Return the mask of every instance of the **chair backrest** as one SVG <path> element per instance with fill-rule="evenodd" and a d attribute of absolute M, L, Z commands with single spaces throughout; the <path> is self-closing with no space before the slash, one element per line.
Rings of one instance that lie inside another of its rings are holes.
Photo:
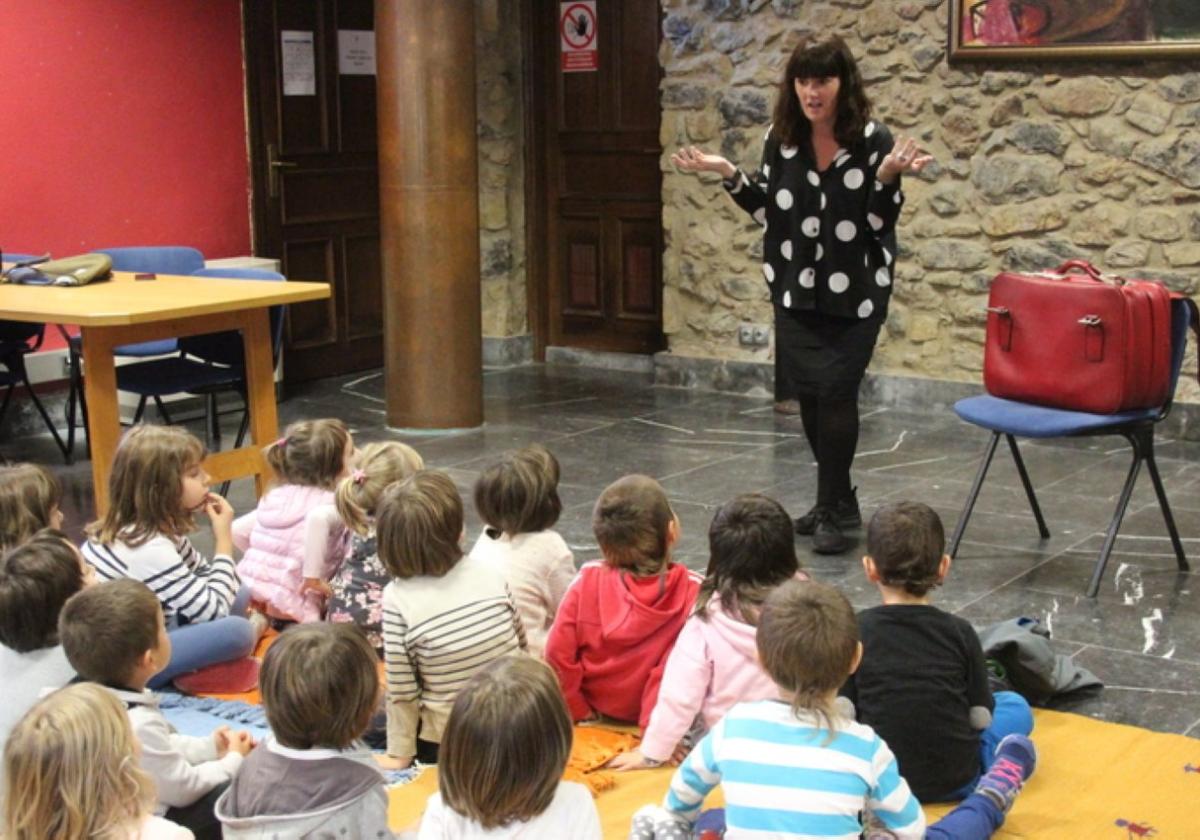
<path fill-rule="evenodd" d="M 233 331 L 186 337 L 179 340 L 179 348 L 184 354 L 217 364 L 240 367 L 244 361 L 240 332 Z M 203 268 L 190 272 L 193 276 L 223 279 L 268 281 L 286 281 L 285 277 L 277 272 L 252 268 Z M 284 306 L 270 307 L 270 315 L 272 342 L 272 358 L 277 362 L 282 339 L 284 316 Z"/>
<path fill-rule="evenodd" d="M 1172 318 L 1171 333 L 1172 351 L 1171 355 L 1170 386 L 1167 399 L 1159 418 L 1166 416 L 1171 407 L 1178 382 L 1181 375 L 1187 344 L 1189 329 L 1191 322 L 1191 303 L 1185 299 L 1172 299 L 1171 306 Z"/>
<path fill-rule="evenodd" d="M 12 346 L 24 344 L 30 352 L 40 344 L 44 334 L 44 324 L 2 320 L 0 324 L 0 344 Z M 4 252 L 1 259 L 5 263 L 15 263 L 38 258 L 43 255 Z M 30 341 L 34 342 L 31 346 Z"/>
<path fill-rule="evenodd" d="M 96 249 L 92 252 L 107 254 L 112 258 L 114 271 L 147 272 L 178 275 L 189 275 L 204 267 L 204 258 L 201 252 L 194 248 L 183 246 L 140 246 Z"/>
<path fill-rule="evenodd" d="M 44 255 L 37 255 L 22 253 L 10 253 L 6 251 L 2 253 L 2 261 L 5 263 L 13 263 L 22 262 L 39 258 Z"/>

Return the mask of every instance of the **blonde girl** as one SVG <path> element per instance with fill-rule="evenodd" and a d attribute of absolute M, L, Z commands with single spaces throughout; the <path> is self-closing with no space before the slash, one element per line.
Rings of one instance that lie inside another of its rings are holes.
<path fill-rule="evenodd" d="M 485 526 L 470 555 L 497 568 L 505 576 L 522 621 L 531 654 L 540 657 L 559 605 L 576 572 L 573 554 L 564 540 L 553 528 L 563 508 L 558 494 L 559 464 L 554 455 L 541 445 L 536 444 L 508 454 L 482 472 L 474 486 L 475 507 Z"/>
<path fill-rule="evenodd" d="M 94 683 L 79 683 L 54 692 L 35 705 L 15 727 L 4 749 L 4 801 L 3 836 L 8 840 L 181 840 L 194 837 L 191 831 L 152 815 L 156 797 L 152 779 L 137 765 L 138 748 L 123 704 L 109 691 Z"/>
<path fill-rule="evenodd" d="M 266 459 L 276 476 L 276 485 L 264 496 L 256 510 L 238 519 L 233 528 L 234 543 L 244 554 L 237 571 L 250 590 L 254 608 L 272 618 L 289 622 L 312 622 L 321 620 L 328 581 L 344 558 L 346 535 L 344 528 L 329 529 L 320 509 L 334 503 L 334 487 L 351 471 L 354 455 L 353 439 L 344 423 L 336 418 L 296 422 L 288 426 L 283 436 L 265 449 Z"/>
<path fill-rule="evenodd" d="M 0 467 L 0 553 L 6 552 L 26 541 L 35 533 L 44 528 L 61 529 L 64 517 L 60 509 L 62 490 L 56 478 L 43 466 L 30 463 L 18 463 Z"/>
<path fill-rule="evenodd" d="M 438 767 L 439 792 L 429 799 L 417 840 L 483 837 L 500 830 L 506 836 L 571 838 L 575 840 L 598 840 L 602 836 L 597 810 L 589 790 L 581 784 L 561 780 L 570 752 L 573 734 L 572 723 L 552 669 L 539 661 L 519 655 L 500 658 L 476 674 L 457 695 L 444 733 Z"/>
<path fill-rule="evenodd" d="M 233 510 L 225 499 L 209 490 L 211 479 L 202 466 L 206 453 L 204 445 L 184 428 L 137 424 L 126 433 L 117 448 L 109 481 L 110 508 L 103 518 L 89 525 L 82 552 L 102 580 L 130 578 L 145 582 L 160 600 L 173 647 L 169 665 L 149 682 L 149 688 L 159 688 L 177 676 L 213 664 L 239 659 L 250 655 L 264 626 L 245 619 L 250 592 L 241 588 L 234 567 L 232 532 Z M 194 548 L 186 535 L 194 530 L 197 512 L 209 516 L 215 547 L 212 560 Z"/>
<path fill-rule="evenodd" d="M 381 659 L 383 654 L 382 617 L 382 593 L 392 577 L 380 559 L 376 548 L 375 513 L 384 492 L 390 485 L 406 479 L 424 467 L 422 457 L 408 445 L 397 442 L 368 443 L 358 454 L 355 468 L 338 486 L 335 496 L 335 505 L 329 512 L 336 523 L 343 524 L 351 533 L 348 558 L 331 582 L 327 619 L 336 623 L 354 623 L 364 632 Z"/>

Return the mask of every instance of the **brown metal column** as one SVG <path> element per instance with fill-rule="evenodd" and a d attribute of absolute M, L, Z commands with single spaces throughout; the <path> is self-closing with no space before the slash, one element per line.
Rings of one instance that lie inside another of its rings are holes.
<path fill-rule="evenodd" d="M 375 0 L 378 88 L 379 173 L 381 197 L 381 242 L 384 295 L 386 409 L 389 426 L 413 428 L 461 428 L 482 424 L 482 344 L 475 94 L 474 25 L 475 1 L 463 0 Z"/>

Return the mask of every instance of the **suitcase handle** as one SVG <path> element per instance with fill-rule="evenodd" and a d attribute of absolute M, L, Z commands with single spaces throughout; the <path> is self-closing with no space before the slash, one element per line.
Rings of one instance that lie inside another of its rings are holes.
<path fill-rule="evenodd" d="M 1077 271 L 1099 282 L 1106 282 L 1104 276 L 1096 267 L 1086 260 L 1078 259 L 1072 259 L 1061 264 L 1053 273 L 1060 275 L 1067 275 Z M 1118 285 L 1121 283 L 1118 278 Z"/>
<path fill-rule="evenodd" d="M 1011 311 L 1007 307 L 999 306 L 987 306 L 986 311 L 997 316 L 999 320 L 997 328 L 997 344 L 1002 351 L 1010 351 L 1012 342 L 1013 322 Z"/>

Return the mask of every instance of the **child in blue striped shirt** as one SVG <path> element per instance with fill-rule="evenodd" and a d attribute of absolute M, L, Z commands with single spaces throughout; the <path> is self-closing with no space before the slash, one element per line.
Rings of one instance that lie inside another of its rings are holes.
<path fill-rule="evenodd" d="M 791 580 L 778 587 L 765 601 L 757 631 L 758 654 L 766 671 L 779 686 L 782 700 L 738 704 L 705 736 L 676 772 L 662 809 L 643 810 L 635 817 L 633 837 L 688 837 L 709 792 L 720 783 L 725 799 L 726 840 L 745 838 L 832 838 L 856 840 L 867 830 L 868 835 L 908 840 L 986 840 L 1003 822 L 1005 813 L 1036 762 L 1032 744 L 1025 736 L 1011 736 L 999 745 L 996 761 L 972 795 L 938 823 L 927 828 L 921 807 L 901 775 L 891 750 L 870 727 L 843 717 L 835 705 L 838 689 L 862 659 L 854 611 L 843 595 L 823 584 Z"/>

